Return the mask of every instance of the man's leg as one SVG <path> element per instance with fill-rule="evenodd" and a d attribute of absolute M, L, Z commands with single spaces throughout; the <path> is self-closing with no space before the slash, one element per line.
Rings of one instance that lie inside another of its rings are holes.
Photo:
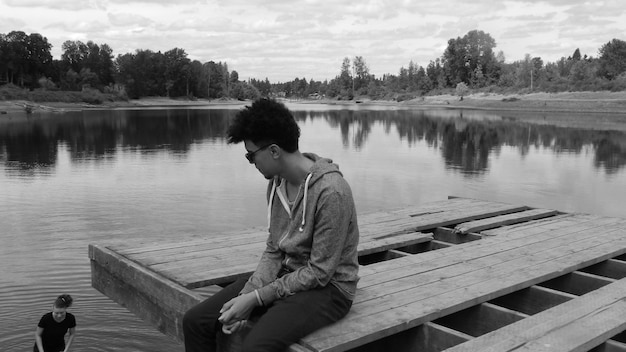
<path fill-rule="evenodd" d="M 220 315 L 219 311 L 225 303 L 237 295 L 246 283 L 247 279 L 240 279 L 216 293 L 204 301 L 193 307 L 186 312 L 183 319 L 183 328 L 185 348 L 185 352 L 212 352 L 216 351 L 216 335 L 222 329 L 222 324 L 217 320 Z"/>
<path fill-rule="evenodd" d="M 325 287 L 299 293 L 277 301 L 263 314 L 245 338 L 243 345 L 243 352 L 250 352 L 271 351 L 276 352 L 286 350 L 289 346 L 310 333 L 339 320 L 347 314 L 352 304 L 337 288 L 330 284 Z"/>

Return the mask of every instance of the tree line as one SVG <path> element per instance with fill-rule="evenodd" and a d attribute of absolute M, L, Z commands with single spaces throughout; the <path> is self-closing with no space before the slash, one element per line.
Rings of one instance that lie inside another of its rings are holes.
<path fill-rule="evenodd" d="M 0 36 L 0 84 L 10 83 L 27 89 L 60 90 L 75 91 L 90 88 L 134 98 L 149 96 L 160 96 L 216 99 L 220 98 L 253 99 L 262 96 L 277 96 L 291 98 L 321 97 L 341 99 L 353 99 L 360 96 L 368 96 L 374 99 L 407 99 L 422 95 L 448 91 L 460 87 L 476 90 L 501 92 L 512 91 L 520 92 L 539 91 L 553 92 L 577 90 L 626 90 L 626 41 L 613 39 L 600 47 L 598 57 L 582 56 L 579 49 L 555 62 L 546 62 L 540 57 L 534 57 L 528 54 L 521 60 L 507 63 L 502 52 L 495 52 L 496 42 L 489 34 L 479 30 L 472 30 L 462 37 L 451 38 L 441 57 L 432 60 L 424 67 L 410 61 L 407 67 L 401 67 L 397 74 L 385 74 L 380 77 L 371 74 L 365 59 L 361 56 L 343 59 L 337 76 L 329 80 L 319 81 L 297 78 L 288 82 L 271 83 L 267 78 L 241 81 L 236 70 L 229 71 L 227 62 L 190 60 L 184 49 L 174 48 L 164 53 L 141 49 L 114 57 L 110 45 L 68 40 L 63 43 L 61 59 L 53 59 L 50 52 L 52 45 L 39 33 L 27 34 L 18 30 Z"/>
<path fill-rule="evenodd" d="M 595 58 L 587 55 L 582 56 L 578 48 L 569 57 L 562 57 L 555 62 L 546 62 L 540 57 L 535 57 L 528 54 L 521 60 L 507 63 L 503 53 L 495 51 L 496 42 L 489 34 L 478 30 L 472 30 L 464 36 L 450 39 L 446 48 L 440 57 L 430 61 L 426 67 L 421 66 L 410 60 L 407 68 L 402 66 L 397 74 L 384 74 L 380 78 L 370 73 L 364 57 L 344 58 L 339 73 L 335 78 L 321 82 L 312 80 L 308 81 L 304 78 L 272 85 L 273 91 L 282 92 L 287 96 L 303 97 L 320 94 L 329 97 L 336 97 L 342 99 L 352 99 L 359 96 L 368 96 L 375 99 L 410 99 L 421 95 L 448 92 L 459 87 L 476 91 L 485 91 L 502 93 L 539 91 L 548 92 L 575 91 L 595 91 L 602 90 L 619 91 L 626 90 L 626 41 L 613 39 L 599 48 L 599 57 Z"/>
<path fill-rule="evenodd" d="M 108 93 L 120 93 L 132 98 L 155 96 L 202 98 L 220 98 L 253 99 L 260 96 L 258 90 L 248 82 L 240 81 L 237 71 L 229 71 L 227 63 L 210 61 L 203 63 L 196 60 L 190 60 L 184 49 L 174 48 L 163 53 L 149 50 L 137 50 L 133 53 L 120 54 L 115 59 L 110 45 L 76 41 L 65 41 L 62 46 L 63 51 L 60 60 L 53 59 L 50 52 L 52 47 L 46 38 L 37 33 L 29 34 L 19 31 L 14 31 L 7 34 L 0 34 L 0 85 L 8 83 L 30 89 L 61 90 L 74 91 L 89 88 Z"/>

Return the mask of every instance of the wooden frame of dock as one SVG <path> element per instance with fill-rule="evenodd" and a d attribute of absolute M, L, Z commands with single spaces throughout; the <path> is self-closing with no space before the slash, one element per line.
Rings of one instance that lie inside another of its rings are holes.
<path fill-rule="evenodd" d="M 352 310 L 344 319 L 310 335 L 290 347 L 291 351 L 377 351 L 383 348 L 398 351 L 563 351 L 626 352 L 626 219 L 577 214 L 464 198 L 452 198 L 447 200 L 406 208 L 359 215 L 361 241 L 359 245 L 360 282 Z M 252 272 L 264 247 L 266 234 L 264 230 L 249 229 L 225 234 L 212 234 L 198 238 L 160 243 L 102 244 L 89 246 L 93 286 L 164 333 L 182 341 L 181 319 L 185 311 L 225 285 Z"/>

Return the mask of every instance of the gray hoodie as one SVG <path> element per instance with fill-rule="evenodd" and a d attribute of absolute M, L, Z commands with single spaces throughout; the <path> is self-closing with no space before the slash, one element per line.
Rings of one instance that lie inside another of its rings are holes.
<path fill-rule="evenodd" d="M 274 301 L 296 293 L 331 284 L 337 287 L 348 299 L 353 300 L 358 280 L 358 270 L 357 249 L 359 238 L 356 212 L 351 189 L 340 172 L 338 166 L 329 159 L 322 158 L 314 154 L 303 154 L 315 162 L 311 169 L 294 202 L 291 206 L 279 190 L 282 182 L 287 182 L 277 177 L 270 181 L 268 187 L 268 220 L 269 234 L 266 248 L 255 271 L 249 279 L 241 292 L 243 294 L 257 290 L 263 304 L 267 305 Z"/>

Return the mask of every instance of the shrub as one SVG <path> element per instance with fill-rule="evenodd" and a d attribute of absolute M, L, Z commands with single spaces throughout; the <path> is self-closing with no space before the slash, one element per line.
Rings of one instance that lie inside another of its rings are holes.
<path fill-rule="evenodd" d="M 455 94 L 458 96 L 462 99 L 469 91 L 468 85 L 463 82 L 461 82 L 456 85 Z"/>
<path fill-rule="evenodd" d="M 45 77 L 41 77 L 38 81 L 38 83 L 41 88 L 41 89 L 48 90 L 56 90 L 57 88 L 56 84 L 49 78 Z"/>
<path fill-rule="evenodd" d="M 505 102 L 514 102 L 520 100 L 519 98 L 515 97 L 512 97 L 508 98 L 503 98 L 502 101 Z"/>
<path fill-rule="evenodd" d="M 0 97 L 4 100 L 28 100 L 28 90 L 19 87 L 11 83 L 0 86 Z"/>
<path fill-rule="evenodd" d="M 396 101 L 399 102 L 410 100 L 414 99 L 416 96 L 412 94 L 406 93 L 404 94 L 400 94 L 396 97 Z"/>
<path fill-rule="evenodd" d="M 102 93 L 97 90 L 90 88 L 85 88 L 80 92 L 81 94 L 81 100 L 86 103 L 98 105 L 102 104 L 106 99 L 107 101 L 106 95 Z"/>

